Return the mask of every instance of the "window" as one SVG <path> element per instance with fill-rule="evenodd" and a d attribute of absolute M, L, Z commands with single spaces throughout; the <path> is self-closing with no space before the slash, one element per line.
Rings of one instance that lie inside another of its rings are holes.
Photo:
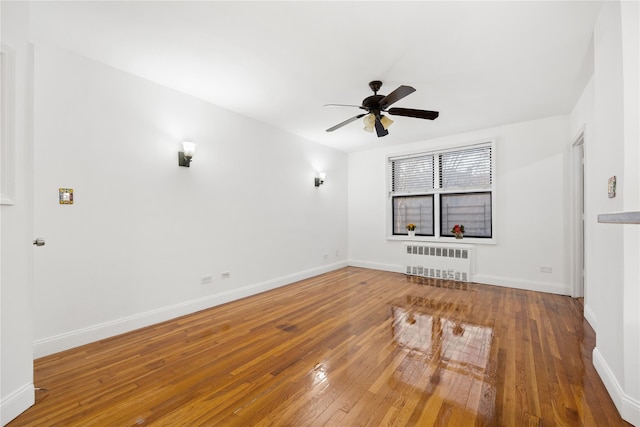
<path fill-rule="evenodd" d="M 491 195 L 490 191 L 482 193 L 446 194 L 441 195 L 440 213 L 441 235 L 446 236 L 455 236 L 451 231 L 456 224 L 463 224 L 465 228 L 464 236 L 469 237 L 491 237 L 491 220 L 492 216 Z"/>
<path fill-rule="evenodd" d="M 392 235 L 408 235 L 406 225 L 410 223 L 416 224 L 416 236 L 453 237 L 451 230 L 455 224 L 462 224 L 465 228 L 465 237 L 484 238 L 492 238 L 493 198 L 492 147 L 490 142 L 478 145 L 398 157 L 389 157 L 388 162 L 388 175 L 392 231 Z"/>
<path fill-rule="evenodd" d="M 407 234 L 406 224 L 412 223 L 416 225 L 416 235 L 434 236 L 433 195 L 421 195 L 419 196 L 399 196 L 393 197 L 393 234 Z"/>

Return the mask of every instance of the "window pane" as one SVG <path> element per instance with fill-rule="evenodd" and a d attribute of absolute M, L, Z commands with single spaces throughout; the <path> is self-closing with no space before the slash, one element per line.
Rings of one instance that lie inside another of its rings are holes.
<path fill-rule="evenodd" d="M 434 169 L 433 165 L 434 159 L 432 155 L 424 155 L 414 157 L 394 159 L 390 161 L 391 185 L 390 192 L 395 193 L 424 192 L 434 189 Z"/>
<path fill-rule="evenodd" d="M 402 234 L 407 235 L 408 233 L 406 228 L 407 224 L 412 223 L 416 225 L 416 235 L 428 235 L 432 236 L 434 234 L 433 207 L 433 195 L 426 195 L 424 196 L 399 196 L 393 197 L 393 234 Z"/>
<path fill-rule="evenodd" d="M 465 229 L 464 236 L 469 237 L 492 237 L 491 220 L 492 216 L 491 192 L 485 193 L 449 194 L 441 194 L 441 236 L 453 236 L 452 229 L 456 224 L 463 225 Z"/>
<path fill-rule="evenodd" d="M 463 188 L 488 188 L 492 185 L 491 168 L 491 147 L 484 146 L 440 154 L 441 169 L 440 174 L 440 187 L 444 189 Z"/>

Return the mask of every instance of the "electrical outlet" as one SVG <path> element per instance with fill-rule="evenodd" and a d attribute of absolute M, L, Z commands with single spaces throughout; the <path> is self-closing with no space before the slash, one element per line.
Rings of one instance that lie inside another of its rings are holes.
<path fill-rule="evenodd" d="M 542 266 L 540 268 L 540 272 L 545 273 L 552 273 L 552 267 L 548 267 Z"/>
<path fill-rule="evenodd" d="M 230 278 L 230 272 L 224 272 L 221 274 L 221 278 L 226 279 L 226 278 Z"/>
<path fill-rule="evenodd" d="M 328 255 L 326 252 L 324 255 L 323 253 L 323 259 L 326 260 L 327 260 L 329 256 Z"/>
<path fill-rule="evenodd" d="M 206 275 L 201 277 L 201 284 L 211 284 L 213 281 L 213 277 L 210 275 Z"/>
<path fill-rule="evenodd" d="M 335 253 L 335 257 L 338 258 L 339 256 L 339 250 L 336 250 Z"/>

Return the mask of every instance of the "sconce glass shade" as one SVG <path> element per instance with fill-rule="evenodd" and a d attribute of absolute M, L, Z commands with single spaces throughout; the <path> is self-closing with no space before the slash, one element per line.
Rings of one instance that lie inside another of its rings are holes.
<path fill-rule="evenodd" d="M 186 157 L 193 157 L 196 148 L 196 144 L 192 142 L 188 141 L 184 141 L 182 144 L 184 155 Z"/>
<path fill-rule="evenodd" d="M 368 132 L 372 132 L 374 131 L 375 121 L 375 117 L 373 114 L 369 114 L 365 116 L 363 120 L 364 124 L 364 130 Z"/>

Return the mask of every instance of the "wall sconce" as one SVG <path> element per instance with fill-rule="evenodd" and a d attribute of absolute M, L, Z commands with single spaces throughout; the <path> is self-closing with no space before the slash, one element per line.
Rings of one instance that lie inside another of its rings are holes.
<path fill-rule="evenodd" d="M 182 144 L 183 150 L 179 152 L 179 166 L 189 167 L 194 153 L 196 148 L 196 144 L 185 140 Z"/>
<path fill-rule="evenodd" d="M 315 187 L 318 187 L 324 183 L 326 177 L 326 173 L 322 172 L 321 172 L 317 175 L 319 176 L 314 179 Z"/>

